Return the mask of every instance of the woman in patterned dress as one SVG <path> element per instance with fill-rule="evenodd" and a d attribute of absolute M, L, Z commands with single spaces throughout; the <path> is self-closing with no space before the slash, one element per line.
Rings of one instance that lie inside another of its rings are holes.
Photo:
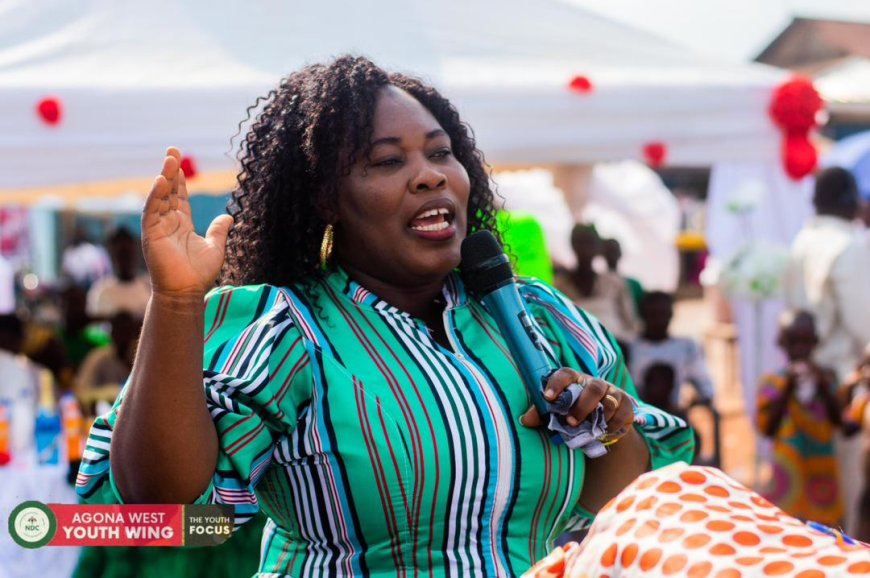
<path fill-rule="evenodd" d="M 693 441 L 685 422 L 633 401 L 635 390 L 609 332 L 548 285 L 524 279 L 519 290 L 562 367 L 546 383 L 551 399 L 574 382 L 586 382 L 565 420 L 582 422 L 597 407 L 603 408 L 610 444 L 607 454 L 594 460 L 549 440 L 490 313 L 465 288 L 457 273 L 461 242 L 469 232 L 494 229 L 495 207 L 488 176 L 469 131 L 447 99 L 414 78 L 385 72 L 364 58 L 345 57 L 293 73 L 267 96 L 243 144 L 238 189 L 233 193 L 232 214 L 216 218 L 203 238 L 194 233 L 179 152 L 170 148 L 143 211 L 143 243 L 153 288 L 132 376 L 111 412 L 95 422 L 77 483 L 85 500 L 101 502 L 233 504 L 238 525 L 262 510 L 268 515 L 258 576 L 516 576 L 545 554 L 558 533 L 585 525 L 602 505 L 645 470 L 692 457 Z"/>

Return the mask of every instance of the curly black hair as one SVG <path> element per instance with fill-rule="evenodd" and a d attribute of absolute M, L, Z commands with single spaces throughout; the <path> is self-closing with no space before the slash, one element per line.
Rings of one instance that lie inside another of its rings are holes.
<path fill-rule="evenodd" d="M 391 84 L 411 94 L 433 115 L 450 137 L 454 155 L 467 171 L 470 181 L 470 195 L 468 205 L 468 234 L 480 230 L 489 230 L 496 234 L 495 204 L 488 173 L 482 154 L 477 148 L 470 128 L 462 122 L 456 109 L 432 87 L 413 77 L 384 71 L 364 57 L 342 56 L 327 64 L 310 65 L 288 76 L 274 89 L 248 109 L 248 121 L 254 110 L 262 106 L 242 144 L 237 187 L 227 207 L 235 222 L 228 239 L 226 260 L 219 281 L 223 284 L 239 285 L 264 283 L 282 286 L 314 280 L 320 275 L 319 250 L 325 228 L 324 209 L 336 209 L 339 179 L 348 174 L 355 161 L 369 151 L 375 105 L 380 90 Z"/>

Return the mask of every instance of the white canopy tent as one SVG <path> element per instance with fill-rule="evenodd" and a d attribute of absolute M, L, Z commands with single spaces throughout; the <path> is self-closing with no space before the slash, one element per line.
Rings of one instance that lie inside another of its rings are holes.
<path fill-rule="evenodd" d="M 654 140 L 666 144 L 669 164 L 706 166 L 721 161 L 777 162 L 779 135 L 765 114 L 772 87 L 781 80 L 782 73 L 759 65 L 724 65 L 690 54 L 684 49 L 557 0 L 447 0 L 434 6 L 413 0 L 374 0 L 370 2 L 255 0 L 243 3 L 226 0 L 91 0 L 87 2 L 9 0 L 0 9 L 0 191 L 91 191 L 80 184 L 150 176 L 167 144 L 175 144 L 194 157 L 201 173 L 232 172 L 234 165 L 231 139 L 248 106 L 298 66 L 345 52 L 367 54 L 386 67 L 411 72 L 433 81 L 451 98 L 474 129 L 489 162 L 499 165 L 582 164 L 607 160 L 642 159 L 643 145 Z M 63 108 L 60 124 L 50 127 L 36 115 L 35 105 L 45 96 L 55 96 Z M 581 95 L 566 88 L 573 75 L 585 75 L 594 89 Z M 203 179 L 200 188 L 213 186 Z"/>

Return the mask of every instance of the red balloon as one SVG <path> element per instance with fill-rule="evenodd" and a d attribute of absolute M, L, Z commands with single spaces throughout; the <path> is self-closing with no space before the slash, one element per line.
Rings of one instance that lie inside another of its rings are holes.
<path fill-rule="evenodd" d="M 768 111 L 774 122 L 787 134 L 796 134 L 805 133 L 816 126 L 817 113 L 821 110 L 824 104 L 811 79 L 796 76 L 783 83 L 776 88 L 773 94 Z"/>
<path fill-rule="evenodd" d="M 793 135 L 784 138 L 782 151 L 784 167 L 787 174 L 794 180 L 798 180 L 810 174 L 816 169 L 818 158 L 816 149 L 805 135 Z"/>
<path fill-rule="evenodd" d="M 181 158 L 180 167 L 186 179 L 190 179 L 194 178 L 197 174 L 196 164 L 193 158 L 189 156 L 185 156 Z"/>
<path fill-rule="evenodd" d="M 39 101 L 36 108 L 39 116 L 45 124 L 52 126 L 58 125 L 60 123 L 62 114 L 62 109 L 60 101 L 55 97 L 46 97 Z"/>
<path fill-rule="evenodd" d="M 655 168 L 662 167 L 665 163 L 667 155 L 667 148 L 665 144 L 661 142 L 655 141 L 646 144 L 643 148 L 643 154 L 646 161 L 649 165 Z"/>
<path fill-rule="evenodd" d="M 590 80 L 586 76 L 578 75 L 573 77 L 568 86 L 571 91 L 579 93 L 588 93 L 593 90 L 593 86 Z"/>

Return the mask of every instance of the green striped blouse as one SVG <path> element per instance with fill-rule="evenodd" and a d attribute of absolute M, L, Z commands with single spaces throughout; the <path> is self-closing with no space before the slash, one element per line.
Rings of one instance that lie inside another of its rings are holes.
<path fill-rule="evenodd" d="M 243 523 L 261 508 L 269 517 L 262 544 L 259 577 L 316 577 L 327 576 L 517 576 L 543 556 L 559 533 L 588 524 L 589 514 L 576 505 L 584 479 L 584 454 L 553 443 L 540 431 L 519 426 L 518 418 L 531 404 L 519 374 L 491 317 L 481 303 L 468 297 L 458 276 L 449 275 L 442 294 L 447 303 L 443 317 L 450 348 L 433 341 L 424 323 L 386 303 L 338 270 L 307 291 L 269 286 L 227 287 L 211 291 L 206 302 L 204 383 L 209 408 L 222 442 L 213 482 L 199 501 L 234 504 L 237 523 Z M 520 292 L 561 364 L 603 378 L 634 395 L 635 390 L 608 332 L 548 285 L 524 279 Z M 109 470 L 109 444 L 123 392 L 111 412 L 94 423 L 78 480 L 78 492 L 87 501 L 116 502 L 120 500 Z M 650 449 L 653 467 L 692 458 L 693 438 L 684 421 L 640 404 L 642 431 Z"/>

